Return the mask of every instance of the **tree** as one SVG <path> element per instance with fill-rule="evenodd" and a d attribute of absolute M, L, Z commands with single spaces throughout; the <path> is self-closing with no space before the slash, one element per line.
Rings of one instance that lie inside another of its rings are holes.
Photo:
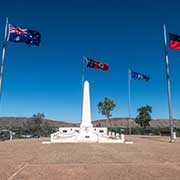
<path fill-rule="evenodd" d="M 148 105 L 144 106 L 143 106 L 137 109 L 137 112 L 140 114 L 136 117 L 135 122 L 145 129 L 146 127 L 150 125 L 149 122 L 151 121 L 151 117 L 150 113 L 152 113 L 152 107 Z"/>
<path fill-rule="evenodd" d="M 116 105 L 113 100 L 112 100 L 107 97 L 106 98 L 105 96 L 104 101 L 100 102 L 102 101 L 99 102 L 97 106 L 98 106 L 99 113 L 100 113 L 106 117 L 107 119 L 107 125 L 109 121 L 111 127 L 111 124 L 112 126 L 110 119 L 110 118 L 112 115 L 111 116 L 111 111 L 113 111 L 113 110 Z"/>
<path fill-rule="evenodd" d="M 45 121 L 41 126 L 41 128 L 43 136 L 45 136 L 46 137 L 50 135 L 52 130 L 50 126 L 49 127 L 49 123 Z"/>
<path fill-rule="evenodd" d="M 39 136 L 40 136 L 40 135 L 42 132 L 41 124 L 43 123 L 43 120 L 45 117 L 44 113 L 39 113 L 38 111 L 38 113 L 33 115 L 32 120 L 32 126 L 31 126 L 33 134 Z"/>

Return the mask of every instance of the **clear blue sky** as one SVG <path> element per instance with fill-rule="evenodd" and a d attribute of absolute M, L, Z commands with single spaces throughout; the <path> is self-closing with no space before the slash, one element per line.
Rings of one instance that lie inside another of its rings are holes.
<path fill-rule="evenodd" d="M 23 0 L 14 0 L 12 1 L 2 1 L 0 8 L 0 41 L 2 46 L 5 21 L 5 17 L 9 16 L 9 22 L 14 25 L 39 31 L 41 33 L 42 39 L 40 47 L 19 44 L 8 42 L 6 50 L 5 65 L 3 88 L 0 110 L 0 116 L 25 116 L 29 117 L 38 112 L 44 112 L 47 118 L 75 122 L 80 122 L 81 116 L 82 86 L 81 82 L 82 64 L 82 56 L 87 56 L 108 63 L 111 69 L 107 72 L 94 69 L 86 69 L 86 78 L 90 82 L 92 115 L 92 119 L 100 119 L 105 118 L 98 113 L 97 104 L 102 99 L 107 96 L 114 100 L 117 106 L 113 112 L 113 117 L 128 117 L 128 100 L 127 71 L 129 67 L 135 71 L 143 73 L 151 77 L 150 82 L 136 81 L 131 82 L 132 90 L 131 88 L 132 115 L 134 118 L 137 114 L 135 110 L 139 107 L 147 104 L 153 107 L 152 118 L 168 118 L 167 90 L 165 70 L 165 66 L 163 34 L 163 24 L 166 23 L 168 32 L 180 34 L 180 2 L 177 0 L 172 1 L 138 0 L 134 1 L 104 0 L 61 0 L 41 1 L 33 0 L 29 1 Z M 180 118 L 180 83 L 180 51 L 169 50 L 169 57 L 173 112 L 173 117 Z"/>

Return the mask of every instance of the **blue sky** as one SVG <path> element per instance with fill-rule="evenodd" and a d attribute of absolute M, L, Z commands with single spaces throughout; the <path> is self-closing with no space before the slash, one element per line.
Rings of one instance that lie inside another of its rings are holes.
<path fill-rule="evenodd" d="M 0 42 L 3 43 L 3 37 L 5 22 L 5 17 L 9 17 L 9 23 L 20 27 L 40 31 L 42 38 L 41 43 L 39 47 L 31 46 L 9 42 L 7 43 L 5 61 L 5 68 L 3 82 L 3 87 L 0 111 L 1 116 L 25 116 L 29 117 L 38 112 L 44 112 L 47 118 L 75 122 L 80 122 L 81 116 L 82 88 L 81 76 L 82 74 L 82 56 L 87 56 L 109 64 L 110 70 L 106 72 L 94 69 L 86 69 L 86 77 L 90 84 L 91 97 L 92 119 L 100 119 L 104 118 L 102 115 L 98 114 L 97 103 L 102 100 L 107 96 L 115 101 L 116 107 L 113 112 L 113 117 L 128 117 L 128 81 L 127 72 L 129 67 L 135 71 L 143 73 L 151 77 L 150 82 L 136 81 L 131 82 L 131 91 L 132 115 L 134 118 L 137 114 L 136 109 L 141 106 L 146 105 L 151 105 L 153 109 L 152 118 L 168 118 L 167 87 L 165 69 L 165 56 L 163 34 L 163 24 L 165 23 L 168 31 L 176 34 L 180 34 L 180 14 L 179 10 L 180 2 L 175 0 L 174 1 L 132 0 L 121 1 L 117 0 L 79 0 L 43 1 L 35 1 L 15 0 L 10 2 L 5 1 L 1 2 L 0 13 Z M 180 113 L 179 109 L 180 103 L 180 87 L 179 83 L 180 79 L 180 51 L 169 50 L 169 57 L 173 115 L 174 118 L 180 118 Z"/>

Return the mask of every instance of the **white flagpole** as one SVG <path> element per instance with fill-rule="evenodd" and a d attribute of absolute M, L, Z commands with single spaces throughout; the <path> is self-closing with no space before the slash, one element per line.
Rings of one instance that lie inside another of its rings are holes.
<path fill-rule="evenodd" d="M 128 113 L 129 117 L 127 123 L 127 132 L 128 130 L 130 135 L 131 133 L 131 127 L 129 121 L 129 120 L 131 117 L 131 95 L 130 91 L 131 85 L 130 83 L 131 79 L 131 71 L 132 70 L 128 69 Z"/>
<path fill-rule="evenodd" d="M 82 86 L 85 80 L 85 61 L 87 61 L 87 59 L 84 55 L 83 57 L 82 66 Z"/>
<path fill-rule="evenodd" d="M 83 96 L 84 92 L 83 91 L 84 91 L 84 87 L 85 75 L 85 61 L 87 61 L 87 59 L 84 55 L 83 58 L 82 63 L 82 102 L 81 115 L 81 124 L 82 122 L 83 108 Z"/>
<path fill-rule="evenodd" d="M 168 97 L 168 103 L 169 115 L 170 131 L 170 142 L 174 142 L 173 126 L 173 123 L 172 110 L 171 94 L 170 83 L 170 74 L 169 70 L 168 55 L 168 49 L 167 44 L 166 31 L 166 27 L 164 23 L 164 40 L 165 50 L 165 54 L 166 70 L 167 83 Z"/>
<path fill-rule="evenodd" d="M 2 84 L 3 78 L 4 64 L 5 57 L 6 43 L 8 28 L 8 18 L 6 18 L 6 23 L 4 35 L 4 39 L 2 51 L 2 58 L 0 70 L 0 97 L 1 99 L 2 89 Z"/>

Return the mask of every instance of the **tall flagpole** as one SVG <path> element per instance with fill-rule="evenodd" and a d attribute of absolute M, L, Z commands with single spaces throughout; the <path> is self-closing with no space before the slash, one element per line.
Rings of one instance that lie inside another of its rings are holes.
<path fill-rule="evenodd" d="M 85 74 L 85 62 L 86 58 L 87 57 L 83 56 L 82 65 L 82 102 L 81 115 L 81 122 L 82 124 L 82 120 L 83 108 L 83 92 L 84 88 Z"/>
<path fill-rule="evenodd" d="M 129 122 L 129 120 L 131 117 L 131 92 L 130 94 L 131 86 L 130 82 L 131 80 L 131 71 L 132 70 L 128 69 L 128 113 L 129 117 L 127 123 L 127 128 L 129 132 L 130 135 L 131 133 L 131 126 Z"/>
<path fill-rule="evenodd" d="M 88 59 L 84 56 L 83 55 L 82 68 L 82 86 L 85 80 L 85 61 Z"/>
<path fill-rule="evenodd" d="M 1 99 L 2 89 L 2 84 L 3 78 L 4 64 L 5 57 L 6 43 L 7 36 L 8 26 L 8 18 L 6 18 L 6 22 L 4 35 L 4 39 L 2 51 L 2 58 L 0 70 L 0 97 Z"/>
<path fill-rule="evenodd" d="M 173 128 L 173 124 L 172 109 L 171 95 L 170 84 L 170 74 L 169 70 L 168 55 L 168 49 L 167 44 L 166 31 L 166 27 L 164 23 L 164 37 L 165 53 L 166 69 L 167 84 L 168 96 L 168 103 L 169 115 L 170 131 L 170 142 L 174 142 Z"/>

